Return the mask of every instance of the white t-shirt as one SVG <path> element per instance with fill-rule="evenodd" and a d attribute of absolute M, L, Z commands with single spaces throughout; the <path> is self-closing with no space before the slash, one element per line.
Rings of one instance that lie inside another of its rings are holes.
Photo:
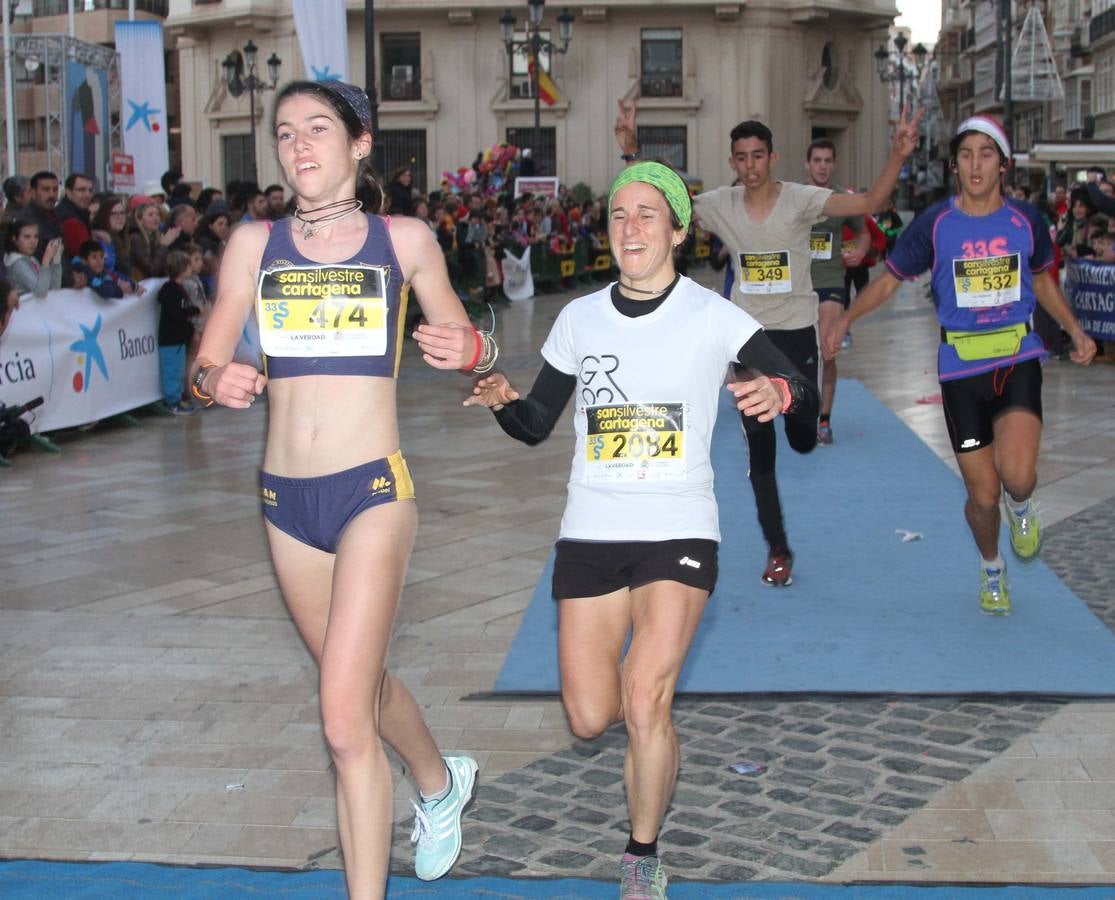
<path fill-rule="evenodd" d="M 658 309 L 639 318 L 626 317 L 613 307 L 610 287 L 570 302 L 559 315 L 541 351 L 546 361 L 563 373 L 575 375 L 575 447 L 560 538 L 602 541 L 657 541 L 687 538 L 720 539 L 709 446 L 728 365 L 760 326 L 750 315 L 715 293 L 682 276 Z"/>
<path fill-rule="evenodd" d="M 773 209 L 762 223 L 754 223 L 745 208 L 746 188 L 739 186 L 718 188 L 698 195 L 694 201 L 694 214 L 705 228 L 716 233 L 729 250 L 734 272 L 732 299 L 768 329 L 791 330 L 816 325 L 818 305 L 811 278 L 810 234 L 813 225 L 826 219 L 823 208 L 832 193 L 830 189 L 790 182 L 780 182 L 780 192 Z"/>

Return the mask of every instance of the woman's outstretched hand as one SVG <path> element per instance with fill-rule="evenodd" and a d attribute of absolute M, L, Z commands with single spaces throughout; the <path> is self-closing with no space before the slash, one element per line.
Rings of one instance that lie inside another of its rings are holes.
<path fill-rule="evenodd" d="M 506 377 L 502 373 L 496 372 L 479 379 L 475 384 L 472 395 L 464 400 L 463 406 L 483 406 L 498 410 L 507 404 L 519 399 L 520 395 L 509 383 Z"/>

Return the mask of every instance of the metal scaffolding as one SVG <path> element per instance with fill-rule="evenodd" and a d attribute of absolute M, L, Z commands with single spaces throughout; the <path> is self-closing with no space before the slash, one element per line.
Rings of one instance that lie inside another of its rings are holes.
<path fill-rule="evenodd" d="M 68 145 L 65 117 L 64 76 L 65 62 L 73 61 L 107 73 L 109 89 L 109 131 L 110 151 L 118 151 L 122 145 L 120 118 L 120 90 L 117 52 L 112 48 L 82 41 L 63 34 L 12 34 L 13 65 L 23 65 L 29 72 L 43 67 L 43 84 L 34 86 L 43 90 L 45 119 L 46 168 L 61 175 L 70 172 L 71 149 Z M 98 177 L 106 178 L 109 172 L 97 173 Z"/>

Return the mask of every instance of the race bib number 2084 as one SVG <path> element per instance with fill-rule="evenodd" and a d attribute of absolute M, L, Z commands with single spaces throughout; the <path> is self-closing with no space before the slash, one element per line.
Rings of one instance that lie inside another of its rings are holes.
<path fill-rule="evenodd" d="M 657 480 L 683 480 L 686 476 L 684 404 L 679 402 L 629 403 L 592 406 L 586 408 L 586 475 L 589 480 L 624 481 Z"/>

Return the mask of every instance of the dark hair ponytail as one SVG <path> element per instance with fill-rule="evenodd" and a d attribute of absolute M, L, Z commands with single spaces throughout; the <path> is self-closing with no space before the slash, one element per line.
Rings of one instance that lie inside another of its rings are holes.
<path fill-rule="evenodd" d="M 358 160 L 356 190 L 355 196 L 363 205 L 363 211 L 372 214 L 381 214 L 384 210 L 384 193 L 370 156 Z"/>

